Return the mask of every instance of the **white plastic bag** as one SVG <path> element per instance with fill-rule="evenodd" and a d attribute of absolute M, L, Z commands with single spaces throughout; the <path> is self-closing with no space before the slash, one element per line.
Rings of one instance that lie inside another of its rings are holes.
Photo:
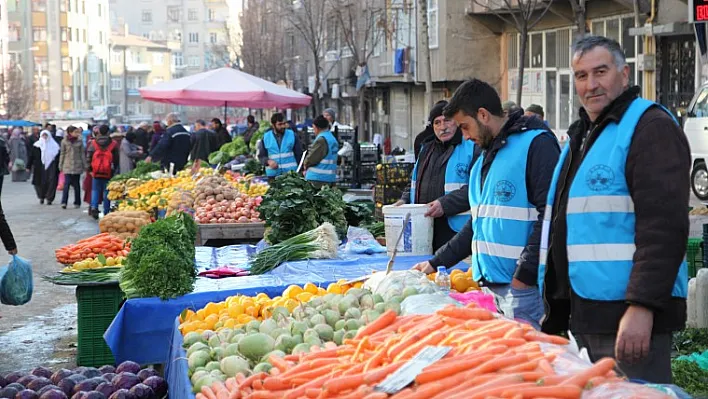
<path fill-rule="evenodd" d="M 382 295 L 386 301 L 394 296 L 401 297 L 408 296 L 412 294 L 427 294 L 442 293 L 441 288 L 427 278 L 425 274 L 416 270 L 405 270 L 403 271 L 393 271 L 387 275 L 383 272 L 374 273 L 364 284 L 364 288 L 369 289 L 372 293 Z"/>
<path fill-rule="evenodd" d="M 431 314 L 449 305 L 462 306 L 459 302 L 451 298 L 450 296 L 443 293 L 436 293 L 432 294 L 420 294 L 407 297 L 401 304 L 401 315 L 422 314 Z"/>

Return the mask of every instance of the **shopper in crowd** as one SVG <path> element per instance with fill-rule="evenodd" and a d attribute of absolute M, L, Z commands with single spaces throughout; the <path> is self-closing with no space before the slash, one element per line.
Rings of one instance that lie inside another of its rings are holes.
<path fill-rule="evenodd" d="M 2 241 L 5 248 L 10 255 L 16 255 L 18 251 L 17 250 L 17 246 L 3 210 L 0 202 L 0 238 Z"/>
<path fill-rule="evenodd" d="M 135 140 L 134 144 L 138 146 L 142 149 L 142 154 L 147 154 L 149 151 L 150 143 L 148 129 L 149 131 L 150 125 L 148 122 L 141 122 L 138 127 L 135 131 Z"/>
<path fill-rule="evenodd" d="M 178 114 L 174 113 L 170 113 L 167 117 L 168 128 L 150 154 L 146 159 L 148 163 L 155 157 L 161 159 L 161 164 L 164 169 L 170 170 L 170 164 L 174 164 L 174 172 L 182 170 L 186 164 L 191 150 L 191 135 L 180 122 Z"/>
<path fill-rule="evenodd" d="M 666 109 L 651 101 L 639 98 L 640 87 L 629 87 L 630 71 L 623 49 L 614 39 L 589 35 L 573 45 L 571 66 L 575 77 L 575 87 L 583 107 L 579 110 L 580 119 L 571 125 L 568 131 L 569 139 L 556 169 L 548 198 L 548 228 L 544 229 L 542 254 L 539 281 L 549 307 L 543 329 L 553 332 L 569 328 L 594 361 L 604 357 L 616 357 L 622 371 L 630 377 L 656 383 L 671 383 L 672 332 L 684 329 L 686 320 L 687 268 L 685 257 L 689 227 L 686 207 L 689 201 L 689 178 L 691 159 L 688 141 L 681 127 Z"/>
<path fill-rule="evenodd" d="M 513 101 L 509 100 L 502 102 L 502 110 L 504 115 L 507 116 L 520 110 L 523 114 L 523 108 L 522 108 Z"/>
<path fill-rule="evenodd" d="M 543 121 L 546 126 L 550 126 L 549 125 L 548 121 L 545 120 L 545 115 L 544 110 L 542 106 L 537 104 L 532 104 L 525 108 L 525 110 L 524 115 L 528 117 L 536 117 Z"/>
<path fill-rule="evenodd" d="M 153 130 L 152 135 L 150 139 L 150 152 L 156 147 L 159 141 L 164 133 L 165 130 L 162 123 L 160 121 L 157 121 L 153 122 Z M 154 159 L 155 163 L 159 161 L 159 159 Z"/>
<path fill-rule="evenodd" d="M 443 113 L 446 117 L 455 119 L 465 138 L 473 140 L 483 151 L 475 163 L 470 174 L 469 199 L 472 217 L 459 233 L 447 244 L 440 249 L 431 260 L 417 264 L 416 269 L 431 274 L 436 266 L 453 266 L 472 254 L 473 278 L 509 302 L 513 310 L 513 317 L 524 320 L 539 329 L 543 308 L 537 282 L 541 230 L 549 185 L 560 150 L 556 137 L 540 120 L 523 116 L 519 109 L 505 117 L 497 92 L 488 83 L 473 79 L 463 83 L 456 91 Z"/>
<path fill-rule="evenodd" d="M 219 146 L 219 148 L 223 145 L 232 141 L 231 135 L 229 134 L 227 130 L 223 125 L 219 118 L 213 118 L 211 121 L 211 130 L 215 133 L 217 145 Z"/>
<path fill-rule="evenodd" d="M 109 134 L 109 126 L 103 125 L 99 128 L 99 132 L 88 149 L 88 159 L 89 169 L 93 177 L 91 201 L 89 212 L 94 219 L 98 219 L 99 215 L 98 207 L 101 197 L 103 201 L 103 213 L 105 217 L 110 211 L 110 201 L 108 197 L 107 189 L 108 181 L 112 178 L 119 168 L 119 164 L 120 152 L 119 147 Z"/>
<path fill-rule="evenodd" d="M 417 160 L 419 156 L 423 143 L 434 137 L 435 137 L 435 133 L 430 117 L 424 129 L 424 130 L 417 135 L 414 140 L 414 151 L 415 159 Z M 433 110 L 440 109 L 441 113 L 439 114 L 442 115 L 442 108 L 447 105 L 447 101 L 443 100 L 436 103 L 431 111 L 432 116 Z"/>
<path fill-rule="evenodd" d="M 119 173 L 127 173 L 133 170 L 137 161 L 143 156 L 143 148 L 137 144 L 137 131 L 133 131 L 126 133 L 125 138 L 121 141 L 120 150 Z"/>
<path fill-rule="evenodd" d="M 66 131 L 66 138 L 62 141 L 59 162 L 59 171 L 64 174 L 65 181 L 62 194 L 61 205 L 63 209 L 67 208 L 70 187 L 74 188 L 74 207 L 79 208 L 81 204 L 80 183 L 80 175 L 89 168 L 88 167 L 85 148 L 81 138 L 82 133 L 81 129 L 73 126 L 69 126 Z"/>
<path fill-rule="evenodd" d="M 48 130 L 43 130 L 40 134 L 39 138 L 33 145 L 36 150 L 31 153 L 29 163 L 32 167 L 33 179 L 33 183 L 38 198 L 41 204 L 51 205 L 55 198 L 57 188 L 59 171 L 58 168 L 58 160 L 60 148 Z"/>
<path fill-rule="evenodd" d="M 337 161 L 339 144 L 330 131 L 330 123 L 324 116 L 320 115 L 313 120 L 313 129 L 316 137 L 314 142 L 308 151 L 304 163 L 306 170 L 305 178 L 313 184 L 318 189 L 326 185 L 333 186 L 336 182 Z"/>
<path fill-rule="evenodd" d="M 28 175 L 25 171 L 28 165 L 28 156 L 27 139 L 21 128 L 14 128 L 8 143 L 10 159 L 9 166 L 13 176 L 12 181 L 25 181 L 28 179 Z"/>
<path fill-rule="evenodd" d="M 274 113 L 271 118 L 272 127 L 264 135 L 263 139 L 259 145 L 257 155 L 259 160 L 265 167 L 267 177 L 271 180 L 290 171 L 296 171 L 303 152 L 299 137 L 292 130 L 287 128 L 288 124 L 283 113 Z"/>
<path fill-rule="evenodd" d="M 469 212 L 468 187 L 470 172 L 474 161 L 479 154 L 473 141 L 465 139 L 454 120 L 443 115 L 443 109 L 448 103 L 442 100 L 431 109 L 427 123 L 434 131 L 434 135 L 423 142 L 421 152 L 412 174 L 412 180 L 400 199 L 396 204 L 428 204 L 430 208 L 425 215 L 434 218 L 433 251 L 435 252 L 454 237 L 470 219 Z"/>
<path fill-rule="evenodd" d="M 250 152 L 251 144 L 251 140 L 254 134 L 259 130 L 260 126 L 258 122 L 256 122 L 254 115 L 247 115 L 247 128 L 243 135 L 243 138 Z"/>
<path fill-rule="evenodd" d="M 91 204 L 92 188 L 93 182 L 93 178 L 91 173 L 87 172 L 85 175 L 82 186 L 83 186 L 84 194 L 83 201 L 89 205 Z M 94 141 L 99 134 L 100 125 L 95 125 L 91 127 L 91 132 L 88 137 L 87 135 L 85 148 L 87 160 L 88 160 L 88 151 Z M 99 198 L 98 203 L 102 202 L 103 193 L 99 193 Z"/>
<path fill-rule="evenodd" d="M 0 195 L 2 191 L 2 187 L 4 180 L 4 176 L 10 174 L 10 166 L 9 168 L 10 160 L 10 153 L 9 153 L 7 140 L 3 137 L 0 137 Z"/>
<path fill-rule="evenodd" d="M 207 161 L 209 154 L 219 149 L 217 134 L 214 131 L 207 129 L 205 120 L 199 119 L 194 123 L 194 131 L 192 134 L 192 146 L 190 154 L 190 158 L 194 161 L 200 160 Z"/>

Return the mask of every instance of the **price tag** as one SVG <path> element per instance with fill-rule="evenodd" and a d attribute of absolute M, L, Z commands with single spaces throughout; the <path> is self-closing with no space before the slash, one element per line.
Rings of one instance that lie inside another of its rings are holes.
<path fill-rule="evenodd" d="M 426 346 L 415 356 L 395 372 L 387 377 L 386 379 L 375 387 L 376 390 L 390 394 L 394 394 L 411 384 L 423 369 L 443 358 L 453 347 L 444 347 Z"/>

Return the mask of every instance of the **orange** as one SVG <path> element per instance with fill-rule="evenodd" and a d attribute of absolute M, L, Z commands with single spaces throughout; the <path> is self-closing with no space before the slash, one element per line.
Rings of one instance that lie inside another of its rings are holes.
<path fill-rule="evenodd" d="M 270 300 L 270 299 L 267 294 L 263 293 L 259 293 L 258 295 L 257 293 L 256 299 L 259 300 L 265 299 L 266 300 Z"/>
<path fill-rule="evenodd" d="M 206 314 L 206 310 L 203 308 L 196 312 L 196 319 L 202 321 L 204 320 L 207 315 Z"/>
<path fill-rule="evenodd" d="M 238 304 L 234 304 L 228 307 L 228 314 L 231 318 L 235 318 L 244 313 L 244 309 L 242 305 Z"/>
<path fill-rule="evenodd" d="M 461 274 L 460 272 L 453 277 L 451 278 L 451 282 L 454 289 L 459 292 L 465 292 L 468 288 L 472 287 L 469 279 Z"/>
<path fill-rule="evenodd" d="M 459 269 L 455 269 L 450 273 L 450 277 L 453 277 L 457 275 L 465 273 L 461 270 Z"/>
<path fill-rule="evenodd" d="M 304 292 L 296 296 L 297 300 L 298 300 L 302 302 L 306 302 L 310 301 L 313 297 L 314 296 L 312 293 L 308 292 Z"/>
<path fill-rule="evenodd" d="M 248 306 L 250 307 L 246 308 L 246 314 L 247 314 L 253 317 L 257 317 L 258 315 L 258 309 L 254 306 Z"/>
<path fill-rule="evenodd" d="M 361 289 L 362 288 L 364 283 L 360 281 L 361 282 L 358 282 L 354 283 L 353 287 L 359 289 Z"/>
<path fill-rule="evenodd" d="M 218 314 L 219 310 L 219 306 L 215 303 L 211 302 L 207 304 L 204 309 L 207 316 L 210 315 L 214 314 Z"/>
<path fill-rule="evenodd" d="M 342 292 L 342 288 L 339 284 L 335 283 L 330 283 L 332 284 L 329 284 L 326 290 L 329 293 L 337 294 L 341 294 Z"/>
<path fill-rule="evenodd" d="M 318 287 L 318 290 L 317 295 L 319 296 L 323 296 L 327 294 L 327 292 L 324 288 L 320 287 Z"/>
<path fill-rule="evenodd" d="M 229 328 L 233 329 L 234 328 L 236 324 L 236 320 L 234 319 L 229 319 L 224 322 L 224 326 L 225 328 Z"/>
<path fill-rule="evenodd" d="M 291 312 L 298 306 L 298 302 L 297 301 L 292 299 L 287 299 L 284 305 L 289 310 L 287 311 Z"/>
<path fill-rule="evenodd" d="M 308 282 L 303 286 L 304 291 L 314 295 L 317 294 L 318 288 L 317 286 L 310 282 Z"/>
<path fill-rule="evenodd" d="M 298 295 L 305 291 L 300 287 L 296 285 L 291 285 L 283 292 L 283 296 L 287 297 L 291 299 L 295 299 Z"/>
<path fill-rule="evenodd" d="M 183 312 L 184 318 L 183 320 L 181 315 L 180 318 L 180 320 L 181 322 L 188 321 L 192 320 L 196 313 L 192 310 L 191 309 L 187 309 Z"/>

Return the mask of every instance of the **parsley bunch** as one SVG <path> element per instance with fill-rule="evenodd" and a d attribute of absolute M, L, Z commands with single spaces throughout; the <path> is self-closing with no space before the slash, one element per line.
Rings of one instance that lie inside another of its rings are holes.
<path fill-rule="evenodd" d="M 177 297 L 192 292 L 197 273 L 194 264 L 195 251 L 194 246 L 197 229 L 197 225 L 189 215 L 180 213 L 143 227 L 138 235 L 131 244 L 131 251 L 121 272 L 119 282 L 127 298 L 146 297 L 158 297 L 165 299 Z"/>

